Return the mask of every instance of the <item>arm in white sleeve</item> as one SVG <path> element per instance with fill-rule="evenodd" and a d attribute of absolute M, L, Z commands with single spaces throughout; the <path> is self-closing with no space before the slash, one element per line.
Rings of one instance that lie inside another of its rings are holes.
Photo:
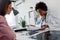
<path fill-rule="evenodd" d="M 47 21 L 48 19 L 47 24 L 50 26 L 59 26 L 60 24 L 60 20 L 58 18 L 52 16 L 48 17 Z"/>

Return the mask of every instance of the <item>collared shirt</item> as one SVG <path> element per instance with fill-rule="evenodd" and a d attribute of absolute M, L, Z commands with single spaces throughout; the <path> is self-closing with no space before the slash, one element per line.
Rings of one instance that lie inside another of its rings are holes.
<path fill-rule="evenodd" d="M 43 17 L 40 16 L 40 13 L 39 15 L 36 11 L 34 15 L 35 15 L 34 19 L 35 18 L 36 27 L 40 27 L 41 29 L 41 25 L 48 24 L 46 25 L 52 26 L 56 26 L 60 25 L 60 22 L 58 18 L 53 16 L 53 15 L 47 13 L 46 17 L 47 18 L 42 21 Z"/>

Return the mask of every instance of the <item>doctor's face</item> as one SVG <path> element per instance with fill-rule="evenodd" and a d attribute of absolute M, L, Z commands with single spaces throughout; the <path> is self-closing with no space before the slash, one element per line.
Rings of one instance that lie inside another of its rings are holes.
<path fill-rule="evenodd" d="M 42 16 L 46 16 L 47 12 L 41 9 L 37 9 L 37 12 Z"/>

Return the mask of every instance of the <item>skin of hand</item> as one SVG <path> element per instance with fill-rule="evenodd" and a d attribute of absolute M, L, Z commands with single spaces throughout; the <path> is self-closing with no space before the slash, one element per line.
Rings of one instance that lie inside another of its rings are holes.
<path fill-rule="evenodd" d="M 47 25 L 43 25 L 41 29 L 39 30 L 44 30 L 45 29 L 50 27 Z"/>

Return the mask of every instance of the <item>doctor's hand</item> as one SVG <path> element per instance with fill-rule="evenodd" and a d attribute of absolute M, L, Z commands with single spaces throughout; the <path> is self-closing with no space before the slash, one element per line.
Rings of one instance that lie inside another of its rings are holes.
<path fill-rule="evenodd" d="M 46 30 L 44 29 L 49 28 L 49 26 L 47 25 L 43 25 L 40 30 Z"/>
<path fill-rule="evenodd" d="M 46 24 L 41 27 L 49 28 L 50 27 Z"/>

